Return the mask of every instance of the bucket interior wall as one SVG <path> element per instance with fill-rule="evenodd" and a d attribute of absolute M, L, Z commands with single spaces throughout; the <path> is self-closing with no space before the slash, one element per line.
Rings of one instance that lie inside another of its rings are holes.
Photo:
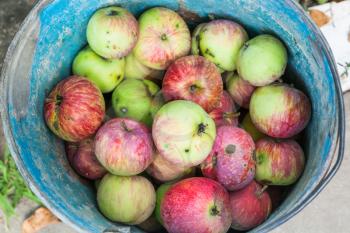
<path fill-rule="evenodd" d="M 63 142 L 53 135 L 45 125 L 43 117 L 43 109 L 44 99 L 55 84 L 70 74 L 72 61 L 76 54 L 87 43 L 85 34 L 87 22 L 96 9 L 108 5 L 115 4 L 125 7 L 137 16 L 146 9 L 155 6 L 163 6 L 179 11 L 192 26 L 196 23 L 209 20 L 207 15 L 211 14 L 216 18 L 224 18 L 231 19 L 243 25 L 251 37 L 259 33 L 267 33 L 275 35 L 281 39 L 288 48 L 289 60 L 288 70 L 292 73 L 287 80 L 303 90 L 310 97 L 312 104 L 312 118 L 301 141 L 307 157 L 306 168 L 301 178 L 293 188 L 284 202 L 270 217 L 265 223 L 255 230 L 268 229 L 279 224 L 283 216 L 287 215 L 292 207 L 302 202 L 318 183 L 330 163 L 330 154 L 336 138 L 338 121 L 336 92 L 329 58 L 320 44 L 319 39 L 310 23 L 304 21 L 305 17 L 292 1 L 224 0 L 220 1 L 208 0 L 196 1 L 184 0 L 180 1 L 166 0 L 140 1 L 114 0 L 56 0 L 43 2 L 37 7 L 38 13 L 32 14 L 20 38 L 16 54 L 8 67 L 6 104 L 8 109 L 9 126 L 13 140 L 12 150 L 17 154 L 16 160 L 33 189 L 59 217 L 86 232 L 102 232 L 106 229 L 113 229 L 121 225 L 110 222 L 97 211 L 94 188 L 81 180 L 73 171 L 66 160 Z M 137 227 L 132 227 L 133 231 L 138 232 Z"/>

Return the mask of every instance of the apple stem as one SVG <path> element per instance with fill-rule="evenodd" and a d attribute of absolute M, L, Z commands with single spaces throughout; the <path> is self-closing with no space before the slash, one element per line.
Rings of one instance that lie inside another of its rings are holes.
<path fill-rule="evenodd" d="M 234 118 L 236 118 L 240 116 L 240 112 L 227 112 L 223 113 L 223 115 L 224 119 L 228 119 L 231 124 L 231 120 Z"/>
<path fill-rule="evenodd" d="M 269 186 L 265 184 L 257 193 L 258 196 L 260 197 L 263 193 L 268 187 Z"/>
<path fill-rule="evenodd" d="M 122 127 L 125 131 L 130 132 L 132 131 L 129 129 L 124 121 L 122 121 L 121 124 Z"/>

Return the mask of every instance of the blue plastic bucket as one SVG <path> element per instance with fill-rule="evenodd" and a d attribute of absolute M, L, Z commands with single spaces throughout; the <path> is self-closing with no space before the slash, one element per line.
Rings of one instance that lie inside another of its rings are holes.
<path fill-rule="evenodd" d="M 281 38 L 288 47 L 289 59 L 288 72 L 294 74 L 286 78 L 308 94 L 312 102 L 312 119 L 305 132 L 303 144 L 307 157 L 306 169 L 301 178 L 293 188 L 284 202 L 270 217 L 267 221 L 252 231 L 267 232 L 286 221 L 302 209 L 320 192 L 336 172 L 343 158 L 344 140 L 344 114 L 343 99 L 333 58 L 329 48 L 319 31 L 294 1 L 225 0 L 218 1 L 164 0 L 143 1 L 139 0 L 41 0 L 27 18 L 10 46 L 3 69 L 1 86 L 2 118 L 6 137 L 13 155 L 20 170 L 32 189 L 49 208 L 62 220 L 82 232 L 94 232 L 99 233 L 108 230 L 112 232 L 140 232 L 139 229 L 110 222 L 99 213 L 96 206 L 94 189 L 79 179 L 71 169 L 66 159 L 62 141 L 53 135 L 45 125 L 43 117 L 43 102 L 50 89 L 60 80 L 70 74 L 72 60 L 77 53 L 86 43 L 85 31 L 88 20 L 95 10 L 106 5 L 116 4 L 127 8 L 137 16 L 146 9 L 155 6 L 163 6 L 176 10 L 190 23 L 196 23 L 207 20 L 210 14 L 217 18 L 228 18 L 241 23 L 249 32 L 250 36 L 260 33 L 271 33 Z"/>

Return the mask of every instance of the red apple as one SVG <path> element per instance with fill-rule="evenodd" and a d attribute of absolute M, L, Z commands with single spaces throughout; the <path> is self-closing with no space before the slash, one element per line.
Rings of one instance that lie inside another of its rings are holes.
<path fill-rule="evenodd" d="M 220 100 L 219 106 L 213 110 L 209 113 L 210 117 L 215 121 L 216 127 L 221 127 L 219 126 L 226 125 L 237 126 L 238 124 L 238 119 L 239 113 L 236 112 L 236 107 L 234 102 L 228 92 L 224 91 L 223 90 L 223 94 Z"/>
<path fill-rule="evenodd" d="M 253 157 L 255 146 L 254 142 L 250 135 L 241 128 L 230 126 L 222 126 L 217 129 L 217 134 L 212 151 L 206 159 L 201 165 L 201 169 L 204 176 L 217 180 L 227 189 L 232 191 L 240 189 L 246 186 L 253 180 L 255 173 L 255 163 Z"/>
<path fill-rule="evenodd" d="M 264 138 L 259 140 L 256 144 L 256 180 L 262 183 L 270 185 L 288 185 L 292 184 L 299 178 L 303 171 L 305 162 L 304 153 L 302 149 L 299 144 L 295 141 L 290 139 L 285 140 L 281 140 L 268 138 Z"/>
<path fill-rule="evenodd" d="M 128 118 L 115 118 L 105 123 L 98 131 L 95 138 L 95 154 L 102 165 L 112 174 L 124 176 L 129 176 L 139 174 L 145 170 L 153 160 L 154 149 L 150 130 L 143 124 Z"/>
<path fill-rule="evenodd" d="M 72 142 L 68 142 L 66 146 L 66 150 L 68 159 L 71 165 L 78 174 L 88 179 L 93 180 L 99 179 L 103 177 L 107 172 L 105 168 L 99 163 L 94 152 L 93 143 L 93 138 L 88 138 L 78 143 Z"/>
<path fill-rule="evenodd" d="M 144 65 L 153 69 L 164 70 L 175 60 L 188 54 L 191 46 L 191 39 L 190 32 L 185 21 L 181 17 L 179 14 L 169 9 L 162 7 L 154 7 L 143 12 L 139 19 L 139 37 L 133 52 L 136 58 Z"/>
<path fill-rule="evenodd" d="M 70 76 L 57 84 L 53 89 L 45 100 L 44 109 L 44 118 L 50 130 L 63 140 L 74 142 L 80 141 L 93 135 L 97 130 L 103 121 L 105 113 L 105 104 L 103 96 L 100 90 L 90 81 L 84 77 L 76 76 Z"/>
<path fill-rule="evenodd" d="M 249 185 L 242 189 L 238 191 L 230 193 L 230 204 L 232 215 L 232 223 L 231 227 L 236 230 L 242 230 L 240 231 L 248 230 L 255 227 L 259 225 L 266 220 L 269 215 L 271 211 L 271 201 L 269 195 L 262 186 L 253 180 Z"/>
<path fill-rule="evenodd" d="M 248 82 L 239 77 L 237 73 L 232 72 L 228 72 L 226 76 L 226 86 L 227 90 L 230 94 L 235 102 L 236 103 L 240 106 L 244 108 L 248 109 L 251 97 L 256 87 L 253 86 Z"/>
<path fill-rule="evenodd" d="M 253 123 L 259 131 L 272 137 L 281 138 L 289 138 L 298 134 L 306 127 L 310 119 L 311 113 L 311 105 L 307 96 L 301 91 L 283 84 L 276 84 L 257 88 L 254 92 L 251 98 L 250 105 L 250 116 Z"/>
<path fill-rule="evenodd" d="M 228 192 L 220 184 L 213 180 L 202 177 L 195 177 L 180 181 L 169 188 L 165 193 L 160 206 L 160 214 L 165 228 L 171 233 L 189 233 L 187 232 L 204 233 L 213 232 L 222 233 L 227 232 L 230 227 L 231 221 L 231 217 Z"/>
<path fill-rule="evenodd" d="M 73 160 L 77 150 L 78 150 L 79 146 L 79 142 L 65 142 L 65 150 L 67 158 L 70 164 L 74 163 L 73 162 Z"/>
<path fill-rule="evenodd" d="M 179 59 L 169 66 L 163 80 L 163 94 L 166 101 L 183 99 L 192 101 L 203 107 L 203 109 L 209 112 L 219 106 L 221 97 L 223 92 L 223 83 L 219 72 L 215 65 L 203 57 L 199 56 L 187 56 Z"/>

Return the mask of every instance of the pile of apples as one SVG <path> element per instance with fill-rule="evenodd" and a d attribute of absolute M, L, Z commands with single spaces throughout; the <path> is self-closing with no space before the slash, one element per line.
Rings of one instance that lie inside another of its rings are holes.
<path fill-rule="evenodd" d="M 175 233 L 190 232 L 202 233 L 213 232 L 226 232 L 231 228 L 238 230 L 248 230 L 262 223 L 271 213 L 272 203 L 267 187 L 292 185 L 300 176 L 304 168 L 305 160 L 302 148 L 295 140 L 308 123 L 311 113 L 311 103 L 305 94 L 280 79 L 287 67 L 287 51 L 282 42 L 272 35 L 259 35 L 251 39 L 243 27 L 231 20 L 217 19 L 197 25 L 192 34 L 182 17 L 170 9 L 159 7 L 146 10 L 137 21 L 133 15 L 121 7 L 112 6 L 97 10 L 87 24 L 87 36 L 88 46 L 78 53 L 72 64 L 73 75 L 58 83 L 45 100 L 44 109 L 46 123 L 53 133 L 65 141 L 68 160 L 77 173 L 86 178 L 96 181 L 98 207 L 102 214 L 112 221 L 139 226 L 148 231 L 159 231 L 163 227 L 169 232 Z M 240 116 L 239 107 L 246 116 Z"/>

